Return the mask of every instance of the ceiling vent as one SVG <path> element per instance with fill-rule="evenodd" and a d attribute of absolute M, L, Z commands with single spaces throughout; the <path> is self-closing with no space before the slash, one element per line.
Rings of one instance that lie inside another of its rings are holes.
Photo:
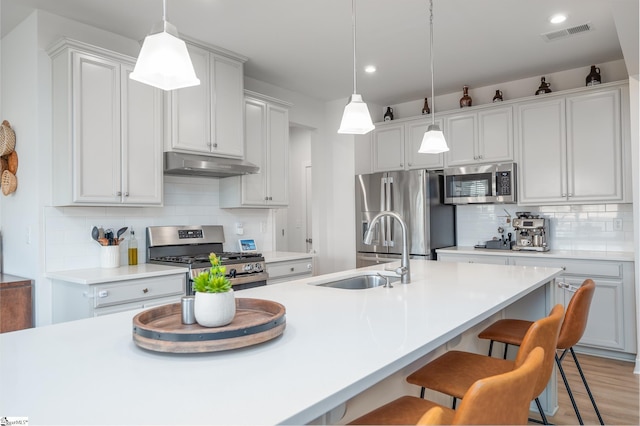
<path fill-rule="evenodd" d="M 593 26 L 590 21 L 583 24 L 559 30 L 541 34 L 541 37 L 546 41 L 553 41 L 581 33 L 586 32 L 593 30 Z"/>

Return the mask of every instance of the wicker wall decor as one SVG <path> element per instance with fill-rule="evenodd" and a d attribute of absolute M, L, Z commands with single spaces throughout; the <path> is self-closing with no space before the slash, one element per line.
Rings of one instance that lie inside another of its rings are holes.
<path fill-rule="evenodd" d="M 0 126 L 0 184 L 2 192 L 5 196 L 15 192 L 17 188 L 17 182 L 18 156 L 15 150 L 16 136 L 8 121 L 4 120 Z"/>

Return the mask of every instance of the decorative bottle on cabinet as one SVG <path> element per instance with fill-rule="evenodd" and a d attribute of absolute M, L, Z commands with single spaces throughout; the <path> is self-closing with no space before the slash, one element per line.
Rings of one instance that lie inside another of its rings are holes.
<path fill-rule="evenodd" d="M 384 115 L 384 121 L 389 121 L 393 120 L 394 116 L 393 115 L 393 110 L 391 107 L 387 107 L 387 109 Z"/>
<path fill-rule="evenodd" d="M 466 86 L 463 86 L 463 96 L 460 100 L 460 106 L 461 108 L 466 107 L 471 107 L 472 105 L 472 99 L 468 94 L 468 86 L 464 85 Z"/>
<path fill-rule="evenodd" d="M 138 256 L 137 241 L 135 237 L 135 233 L 133 229 L 131 229 L 130 234 L 130 238 L 128 242 L 128 265 L 138 265 Z"/>
<path fill-rule="evenodd" d="M 591 86 L 601 84 L 601 80 L 600 69 L 594 65 L 592 65 L 591 68 L 590 72 L 586 78 L 586 86 Z"/>
<path fill-rule="evenodd" d="M 539 87 L 535 93 L 535 95 L 543 94 L 547 93 L 551 93 L 552 91 L 550 88 L 550 84 L 546 82 L 544 75 L 542 78 L 541 76 L 541 83 Z"/>
<path fill-rule="evenodd" d="M 426 97 L 424 100 L 424 105 L 421 113 L 424 115 L 430 114 L 430 109 L 428 104 L 428 100 Z"/>
<path fill-rule="evenodd" d="M 503 101 L 503 96 L 501 90 L 496 90 L 495 94 L 492 101 L 495 102 L 499 102 Z"/>

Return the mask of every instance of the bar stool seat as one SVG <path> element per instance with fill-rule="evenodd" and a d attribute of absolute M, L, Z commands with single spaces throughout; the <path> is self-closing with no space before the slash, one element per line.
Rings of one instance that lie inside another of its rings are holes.
<path fill-rule="evenodd" d="M 550 378 L 553 367 L 554 355 L 561 323 L 564 315 L 564 307 L 558 303 L 552 310 L 549 316 L 539 319 L 530 326 L 523 340 L 515 361 L 504 360 L 467 352 L 455 351 L 450 351 L 435 359 L 408 376 L 407 382 L 421 387 L 421 397 L 424 397 L 424 392 L 426 388 L 440 392 L 453 397 L 454 407 L 456 399 L 462 398 L 469 387 L 479 378 L 506 372 L 520 366 L 532 350 L 539 346 L 543 348 L 545 352 L 544 362 L 538 373 L 536 385 L 530 399 L 535 401 L 545 424 L 548 424 L 537 396 L 545 389 Z"/>
<path fill-rule="evenodd" d="M 453 410 L 430 401 L 411 396 L 403 396 L 349 423 L 360 425 L 369 424 L 373 425 L 442 424 L 526 424 L 531 395 L 536 384 L 538 375 L 544 361 L 544 350 L 538 346 L 532 350 L 521 366 L 506 373 L 480 379 L 473 384 L 466 392 L 458 410 Z"/>
<path fill-rule="evenodd" d="M 582 337 L 586 328 L 590 306 L 595 292 L 595 282 L 587 278 L 576 291 L 569 302 L 557 341 L 556 349 L 563 350 L 562 356 L 555 355 L 555 361 L 560 372 L 578 420 L 580 424 L 584 424 L 562 365 L 563 360 L 568 350 L 571 353 L 589 397 L 599 420 L 600 424 L 604 424 L 603 420 L 573 348 Z M 532 322 L 514 319 L 502 319 L 494 323 L 479 333 L 478 337 L 490 340 L 489 356 L 491 356 L 494 341 L 505 343 L 503 358 L 506 358 L 508 345 L 519 346 L 523 340 L 528 328 Z"/>

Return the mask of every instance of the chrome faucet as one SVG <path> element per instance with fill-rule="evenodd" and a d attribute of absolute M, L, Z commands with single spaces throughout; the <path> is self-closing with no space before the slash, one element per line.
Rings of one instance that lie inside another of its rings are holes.
<path fill-rule="evenodd" d="M 389 216 L 395 219 L 400 223 L 402 230 L 402 238 L 403 242 L 402 249 L 401 266 L 394 271 L 401 276 L 401 284 L 408 284 L 410 280 L 409 247 L 407 226 L 401 215 L 394 211 L 384 211 L 379 213 L 371 220 L 368 228 L 364 236 L 364 244 L 371 244 L 373 237 L 373 229 L 375 224 L 385 216 Z"/>

